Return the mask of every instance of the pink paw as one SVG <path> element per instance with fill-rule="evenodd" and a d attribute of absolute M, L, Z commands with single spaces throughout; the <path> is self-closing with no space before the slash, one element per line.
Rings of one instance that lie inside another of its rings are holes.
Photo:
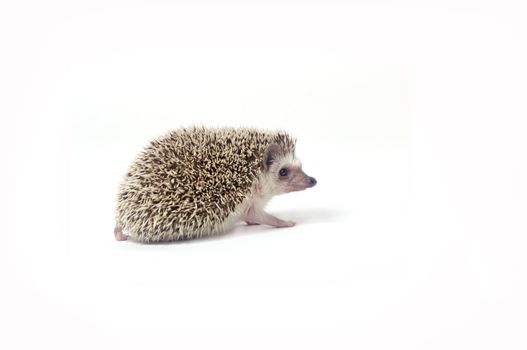
<path fill-rule="evenodd" d="M 122 231 L 121 227 L 117 226 L 116 226 L 114 230 L 115 239 L 118 241 L 123 241 L 128 240 L 128 236 L 124 235 L 122 232 Z"/>
<path fill-rule="evenodd" d="M 249 221 L 245 221 L 247 225 L 261 225 L 258 223 Z"/>
<path fill-rule="evenodd" d="M 296 222 L 292 221 L 284 221 L 279 224 L 275 226 L 277 227 L 291 227 L 296 225 Z"/>

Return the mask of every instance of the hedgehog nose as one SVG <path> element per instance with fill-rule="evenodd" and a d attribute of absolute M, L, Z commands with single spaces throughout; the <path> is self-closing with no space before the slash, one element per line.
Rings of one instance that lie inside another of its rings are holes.
<path fill-rule="evenodd" d="M 309 177 L 309 181 L 310 187 L 312 187 L 316 185 L 317 184 L 317 180 L 313 177 Z"/>

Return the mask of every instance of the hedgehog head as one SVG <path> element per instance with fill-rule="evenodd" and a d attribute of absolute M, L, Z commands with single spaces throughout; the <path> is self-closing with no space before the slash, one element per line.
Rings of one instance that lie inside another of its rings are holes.
<path fill-rule="evenodd" d="M 263 155 L 262 166 L 262 172 L 260 178 L 260 182 L 263 186 L 266 193 L 275 195 L 287 193 L 295 191 L 301 191 L 311 187 L 315 186 L 317 182 L 315 178 L 304 173 L 301 163 L 295 156 L 294 151 L 287 151 L 277 143 L 273 143 L 268 145 Z"/>

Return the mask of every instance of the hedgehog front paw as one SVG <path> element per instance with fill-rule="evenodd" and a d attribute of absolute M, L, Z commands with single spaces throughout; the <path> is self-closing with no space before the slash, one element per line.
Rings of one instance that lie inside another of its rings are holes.
<path fill-rule="evenodd" d="M 260 223 L 249 221 L 245 221 L 247 225 L 260 225 Z"/>
<path fill-rule="evenodd" d="M 283 227 L 291 227 L 296 225 L 296 222 L 292 221 L 283 221 L 274 226 L 279 228 Z"/>

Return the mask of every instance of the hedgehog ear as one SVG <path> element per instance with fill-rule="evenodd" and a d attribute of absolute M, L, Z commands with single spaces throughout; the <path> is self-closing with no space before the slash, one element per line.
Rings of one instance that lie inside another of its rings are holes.
<path fill-rule="evenodd" d="M 280 147 L 275 143 L 273 143 L 268 146 L 267 147 L 264 153 L 263 158 L 262 166 L 264 171 L 268 171 L 270 167 L 274 162 L 277 158 L 278 155 L 280 151 Z"/>

